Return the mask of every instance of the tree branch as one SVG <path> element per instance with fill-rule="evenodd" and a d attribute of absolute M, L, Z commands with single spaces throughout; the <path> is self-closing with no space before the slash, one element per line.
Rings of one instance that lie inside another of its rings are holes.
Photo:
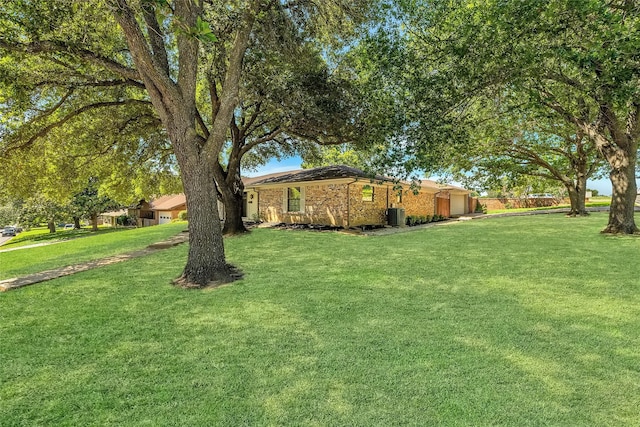
<path fill-rule="evenodd" d="M 275 139 L 279 135 L 284 132 L 282 128 L 276 128 L 270 132 L 260 137 L 253 140 L 247 144 L 242 147 L 240 151 L 240 155 L 241 157 L 249 151 L 254 147 L 258 145 Z"/>
<path fill-rule="evenodd" d="M 163 70 L 169 76 L 170 71 L 167 52 L 164 43 L 164 34 L 160 26 L 156 17 L 156 11 L 155 7 L 152 3 L 148 2 L 142 4 L 143 15 L 147 28 L 147 32 L 156 66 Z"/>
<path fill-rule="evenodd" d="M 26 44 L 10 44 L 0 39 L 0 49 L 4 49 L 10 51 L 24 53 L 34 53 L 38 54 L 42 53 L 46 54 L 51 53 L 64 53 L 73 55 L 95 64 L 99 65 L 127 79 L 135 80 L 139 80 L 140 76 L 137 70 L 125 66 L 109 58 L 100 55 L 94 52 L 84 49 L 80 49 L 60 42 L 48 41 L 37 41 Z"/>
<path fill-rule="evenodd" d="M 130 99 L 128 100 L 120 101 L 102 102 L 86 105 L 68 114 L 62 118 L 48 125 L 29 138 L 26 142 L 15 147 L 9 148 L 10 151 L 14 150 L 23 149 L 32 145 L 36 140 L 45 136 L 52 130 L 63 125 L 73 118 L 78 116 L 83 113 L 92 110 L 117 106 L 138 104 L 145 105 L 150 105 L 150 102 L 136 99 Z"/>

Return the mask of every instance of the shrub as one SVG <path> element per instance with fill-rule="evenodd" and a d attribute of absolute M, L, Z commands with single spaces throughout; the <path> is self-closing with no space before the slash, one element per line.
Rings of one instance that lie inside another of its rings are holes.
<path fill-rule="evenodd" d="M 136 219 L 133 217 L 124 214 L 116 218 L 116 224 L 122 226 L 131 226 L 136 225 Z"/>
<path fill-rule="evenodd" d="M 186 221 L 188 218 L 188 214 L 186 210 L 182 210 L 184 211 L 180 211 L 178 215 L 178 219 L 182 221 Z"/>

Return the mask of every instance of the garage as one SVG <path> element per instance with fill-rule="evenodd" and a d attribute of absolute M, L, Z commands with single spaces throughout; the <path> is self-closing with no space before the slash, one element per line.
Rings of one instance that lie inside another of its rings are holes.
<path fill-rule="evenodd" d="M 468 208 L 467 210 L 468 202 L 468 195 L 452 192 L 450 194 L 450 216 L 459 216 L 468 213 Z"/>
<path fill-rule="evenodd" d="M 173 220 L 171 211 L 159 211 L 158 216 L 158 224 L 164 224 L 169 223 Z"/>

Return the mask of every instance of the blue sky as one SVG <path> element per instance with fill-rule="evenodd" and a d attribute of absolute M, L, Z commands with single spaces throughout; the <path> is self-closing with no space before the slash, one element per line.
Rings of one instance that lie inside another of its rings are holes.
<path fill-rule="evenodd" d="M 293 170 L 301 168 L 302 159 L 299 157 L 292 157 L 281 160 L 283 161 L 271 160 L 270 162 L 254 171 L 248 171 L 242 174 L 250 177 Z M 604 179 L 588 181 L 588 188 L 598 190 L 601 195 L 611 195 L 611 184 L 609 178 Z"/>

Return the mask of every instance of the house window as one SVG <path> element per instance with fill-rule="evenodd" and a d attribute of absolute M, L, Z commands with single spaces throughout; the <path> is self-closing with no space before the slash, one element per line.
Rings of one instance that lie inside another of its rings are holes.
<path fill-rule="evenodd" d="M 301 212 L 301 192 L 300 187 L 289 187 L 287 190 L 287 212 Z"/>
<path fill-rule="evenodd" d="M 369 185 L 365 185 L 363 188 L 362 193 L 362 201 L 367 201 L 371 202 L 373 201 L 374 193 L 374 189 L 373 187 Z"/>

